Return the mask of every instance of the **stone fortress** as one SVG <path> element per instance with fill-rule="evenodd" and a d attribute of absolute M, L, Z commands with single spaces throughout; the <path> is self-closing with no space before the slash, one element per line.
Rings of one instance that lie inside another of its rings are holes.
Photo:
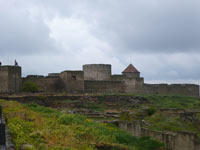
<path fill-rule="evenodd" d="M 199 86 L 192 84 L 170 84 L 172 85 L 164 84 L 148 84 L 144 83 L 144 78 L 140 77 L 140 72 L 131 64 L 119 75 L 112 75 L 111 70 L 111 64 L 88 64 L 83 66 L 83 70 L 79 70 L 75 71 L 67 70 L 60 73 L 49 73 L 48 76 L 29 75 L 23 79 L 21 73 L 22 70 L 20 66 L 0 66 L 0 93 L 17 93 L 21 91 L 21 88 L 24 82 L 28 81 L 33 82 L 37 84 L 40 92 L 44 92 L 48 93 L 55 92 L 65 92 L 74 93 L 72 92 L 81 93 L 138 93 L 153 94 L 174 95 L 199 96 Z"/>

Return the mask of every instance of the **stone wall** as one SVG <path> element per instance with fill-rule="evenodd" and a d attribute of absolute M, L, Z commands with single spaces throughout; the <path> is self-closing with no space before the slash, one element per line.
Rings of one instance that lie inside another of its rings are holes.
<path fill-rule="evenodd" d="M 94 93 L 102 92 L 100 93 L 104 92 L 103 93 L 107 92 L 112 93 L 123 93 L 125 88 L 124 86 L 124 82 L 122 81 L 84 81 L 85 91 L 86 92 L 96 92 Z"/>
<path fill-rule="evenodd" d="M 126 130 L 127 131 L 133 135 L 139 137 L 146 136 L 150 136 L 164 143 L 167 150 L 199 150 L 200 146 L 199 142 L 198 144 L 198 139 L 197 134 L 189 132 L 162 132 L 150 130 L 142 127 L 140 122 L 138 121 L 134 121 L 136 122 L 118 122 L 119 127 Z"/>
<path fill-rule="evenodd" d="M 0 85 L 0 92 L 19 92 L 21 88 L 21 67 L 17 66 L 0 66 L 0 80 L 1 78 Z"/>
<path fill-rule="evenodd" d="M 199 85 L 189 84 L 170 84 L 172 85 L 164 84 L 144 84 L 144 87 L 142 93 L 152 94 L 156 94 L 171 95 L 175 95 L 192 96 L 199 96 Z"/>
<path fill-rule="evenodd" d="M 30 81 L 34 82 L 39 85 L 40 92 L 52 92 L 67 91 L 74 92 L 72 91 L 78 92 L 77 91 L 86 92 L 101 92 L 124 93 L 139 93 L 169 95 L 175 95 L 192 96 L 196 97 L 199 96 L 199 86 L 191 84 L 170 84 L 172 85 L 164 84 L 144 84 L 144 78 L 139 77 L 139 72 L 134 76 L 128 74 L 122 75 L 111 75 L 111 65 L 105 64 L 90 64 L 88 65 L 83 65 L 83 71 L 65 71 L 61 73 L 50 73 L 48 77 L 40 76 L 28 76 L 25 78 L 21 79 L 21 67 L 17 66 L 0 66 L 0 93 L 7 92 L 19 92 L 21 88 L 21 83 L 26 81 Z M 86 84 L 84 87 L 84 83 Z"/>
<path fill-rule="evenodd" d="M 8 90 L 8 67 L 4 67 L 0 66 L 0 80 L 1 78 L 0 83 L 0 92 L 7 92 Z"/>
<path fill-rule="evenodd" d="M 143 78 L 126 78 L 123 80 L 125 83 L 125 92 L 128 93 L 142 93 L 140 92 L 144 90 L 143 89 L 144 79 Z"/>
<path fill-rule="evenodd" d="M 112 81 L 123 81 L 124 83 L 124 92 L 127 93 L 142 93 L 143 90 L 144 78 L 138 77 L 131 77 L 124 75 L 112 75 L 111 78 Z"/>
<path fill-rule="evenodd" d="M 57 90 L 56 87 L 56 82 L 58 81 L 59 77 L 54 77 L 46 76 L 48 77 L 40 76 L 27 76 L 27 77 L 22 79 L 22 83 L 23 83 L 27 81 L 33 82 L 37 84 L 39 88 L 39 91 L 42 92 L 55 92 Z"/>
<path fill-rule="evenodd" d="M 13 67 L 9 67 L 8 78 L 9 82 L 8 83 L 8 87 L 11 92 L 19 92 L 21 89 L 22 80 L 21 79 L 21 67 L 17 66 L 11 66 Z"/>
<path fill-rule="evenodd" d="M 60 79 L 64 82 L 66 91 L 83 91 L 84 89 L 84 72 L 82 71 L 65 71 L 60 74 Z"/>
<path fill-rule="evenodd" d="M 90 64 L 86 65 L 83 65 L 84 76 L 84 80 L 110 80 L 111 74 L 111 65 L 107 64 Z"/>
<path fill-rule="evenodd" d="M 140 72 L 133 72 L 135 73 L 131 72 L 124 72 L 126 73 L 121 73 L 124 75 L 128 77 L 132 77 L 139 78 L 140 76 Z"/>
<path fill-rule="evenodd" d="M 37 84 L 39 88 L 39 92 L 61 92 L 65 91 L 69 92 L 76 91 L 83 91 L 84 89 L 84 78 L 83 71 L 65 71 L 61 73 L 60 72 L 59 76 L 54 74 L 49 76 L 46 76 L 30 75 L 25 78 L 23 78 L 23 83 L 27 81 L 33 82 Z"/>

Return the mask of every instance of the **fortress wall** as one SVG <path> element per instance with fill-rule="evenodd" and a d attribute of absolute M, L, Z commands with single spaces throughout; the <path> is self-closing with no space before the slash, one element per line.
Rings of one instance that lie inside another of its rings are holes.
<path fill-rule="evenodd" d="M 143 92 L 143 90 L 144 78 L 138 77 L 129 77 L 125 75 L 112 75 L 111 78 L 112 81 L 123 81 L 124 83 L 124 92 L 129 93 L 139 93 Z"/>
<path fill-rule="evenodd" d="M 50 92 L 56 92 L 58 90 L 56 85 L 57 81 L 58 83 L 59 77 L 55 77 L 49 78 L 51 77 L 46 77 L 44 82 L 45 84 L 44 89 L 45 87 L 45 91 Z"/>
<path fill-rule="evenodd" d="M 8 70 L 8 78 L 9 82 L 8 83 L 8 87 L 11 92 L 19 92 L 21 89 L 22 82 L 21 75 L 21 67 L 17 66 L 11 66 L 13 67 L 9 67 Z"/>
<path fill-rule="evenodd" d="M 125 92 L 128 93 L 139 93 L 143 91 L 143 89 L 144 79 L 142 78 L 127 78 L 123 80 L 125 83 Z"/>
<path fill-rule="evenodd" d="M 140 76 L 140 72 L 133 72 L 135 73 L 130 72 L 132 73 L 126 72 L 122 74 L 128 77 L 132 77 L 139 78 Z"/>
<path fill-rule="evenodd" d="M 33 82 L 37 84 L 39 88 L 39 91 L 42 92 L 52 92 L 56 91 L 55 85 L 58 79 L 58 77 L 48 77 L 40 76 L 36 76 L 34 77 L 30 77 L 24 78 L 22 79 L 22 83 L 26 82 L 27 81 Z"/>
<path fill-rule="evenodd" d="M 0 92 L 7 92 L 8 90 L 8 68 L 6 67 L 2 67 L 1 65 L 0 70 L 0 80 L 1 78 L 0 83 Z"/>
<path fill-rule="evenodd" d="M 17 66 L 0 66 L 0 80 L 1 78 L 0 85 L 0 92 L 19 92 L 21 87 L 21 67 Z"/>
<path fill-rule="evenodd" d="M 118 93 L 123 93 L 124 91 L 124 82 L 122 81 L 84 81 L 85 83 L 85 91 L 88 92 L 103 92 Z"/>
<path fill-rule="evenodd" d="M 90 64 L 86 65 L 83 65 L 84 76 L 84 80 L 110 80 L 111 76 L 111 65 L 107 64 Z"/>
<path fill-rule="evenodd" d="M 178 95 L 180 93 L 181 95 L 190 96 L 199 96 L 199 85 L 189 84 L 171 84 L 173 85 L 169 85 L 169 93 L 173 93 Z"/>
<path fill-rule="evenodd" d="M 46 92 L 46 85 L 44 76 L 34 76 L 36 77 L 32 76 L 27 76 L 27 77 L 22 79 L 22 84 L 28 81 L 31 82 L 36 83 L 38 85 L 40 93 L 41 92 Z"/>
<path fill-rule="evenodd" d="M 49 72 L 48 77 L 56 77 L 60 75 L 60 73 L 50 73 Z"/>
<path fill-rule="evenodd" d="M 168 94 L 169 92 L 168 88 L 168 84 L 144 84 L 143 92 L 149 94 Z"/>
<path fill-rule="evenodd" d="M 129 93 L 138 93 L 155 94 L 171 95 L 175 95 L 192 96 L 199 96 L 199 87 L 198 85 L 190 84 L 170 84 L 172 85 L 164 84 L 144 84 L 144 79 L 142 78 L 130 78 L 123 75 L 112 75 L 111 78 L 112 81 L 124 81 L 124 92 Z"/>
<path fill-rule="evenodd" d="M 117 75 L 112 75 L 110 80 L 115 81 L 121 81 L 127 77 L 125 75 L 121 75 L 119 74 Z"/>
<path fill-rule="evenodd" d="M 65 88 L 68 91 L 83 91 L 84 89 L 84 72 L 82 71 L 65 71 L 60 74 L 60 79 L 64 82 Z"/>
<path fill-rule="evenodd" d="M 199 87 L 198 85 L 190 84 L 170 84 L 172 85 L 164 84 L 144 84 L 143 93 L 151 94 L 155 94 L 172 95 L 176 95 L 193 96 L 199 96 Z"/>

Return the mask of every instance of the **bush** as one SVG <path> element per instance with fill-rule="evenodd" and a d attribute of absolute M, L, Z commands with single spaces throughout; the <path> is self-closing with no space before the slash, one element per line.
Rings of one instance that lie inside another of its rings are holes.
<path fill-rule="evenodd" d="M 152 107 L 148 109 L 147 108 L 147 112 L 148 116 L 151 116 L 157 112 L 157 109 L 153 107 Z"/>
<path fill-rule="evenodd" d="M 33 82 L 27 81 L 23 83 L 22 87 L 22 91 L 27 92 L 36 93 L 34 92 L 39 92 L 39 88 L 37 84 Z"/>

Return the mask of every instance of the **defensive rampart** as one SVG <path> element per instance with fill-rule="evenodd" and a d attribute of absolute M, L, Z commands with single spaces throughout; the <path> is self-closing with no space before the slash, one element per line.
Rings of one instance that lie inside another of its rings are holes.
<path fill-rule="evenodd" d="M 107 92 L 110 93 L 124 93 L 125 88 L 124 86 L 124 82 L 122 81 L 84 81 L 84 86 L 85 92 L 96 93 L 100 93 L 98 92 L 103 93 Z"/>
<path fill-rule="evenodd" d="M 171 95 L 175 95 L 192 96 L 196 97 L 199 96 L 199 86 L 192 84 L 170 84 L 172 85 L 164 84 L 144 84 L 144 78 L 140 77 L 138 71 L 136 76 L 131 73 L 119 75 L 111 75 L 111 65 L 107 64 L 89 64 L 87 65 L 83 65 L 83 70 L 77 71 L 64 71 L 60 73 L 50 73 L 47 77 L 42 76 L 34 75 L 27 76 L 26 78 L 21 78 L 21 67 L 17 66 L 0 66 L 0 93 L 15 93 L 20 91 L 22 86 L 21 86 L 23 82 L 30 81 L 36 83 L 39 87 L 39 92 L 75 92 L 75 93 L 79 92 L 81 93 L 86 92 L 117 93 L 134 93 L 150 94 Z"/>
<path fill-rule="evenodd" d="M 141 93 L 154 94 L 171 95 L 175 95 L 192 96 L 199 96 L 199 85 L 189 84 L 170 84 L 172 85 L 165 84 L 144 84 L 143 91 L 142 89 Z"/>
<path fill-rule="evenodd" d="M 22 79 L 22 83 L 23 83 L 27 81 L 33 82 L 37 84 L 39 88 L 39 91 L 42 92 L 55 92 L 57 90 L 56 83 L 57 83 L 59 78 L 57 77 L 51 76 L 53 77 L 47 76 L 48 77 L 40 76 L 36 76 L 32 75 L 34 76 L 27 76 L 27 77 Z"/>

